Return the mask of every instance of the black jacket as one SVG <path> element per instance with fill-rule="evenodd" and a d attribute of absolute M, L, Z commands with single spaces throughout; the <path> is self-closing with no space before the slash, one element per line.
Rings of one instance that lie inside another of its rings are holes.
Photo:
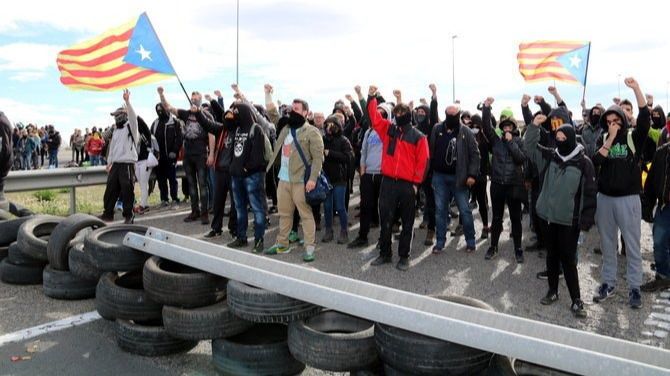
<path fill-rule="evenodd" d="M 59 132 L 55 131 L 54 132 L 54 133 L 48 135 L 47 145 L 50 151 L 57 150 L 58 150 L 61 144 L 61 137 Z"/>
<path fill-rule="evenodd" d="M 325 156 L 322 169 L 332 185 L 343 185 L 347 184 L 349 167 L 355 157 L 353 151 L 350 141 L 340 132 L 333 135 L 327 134 L 324 137 L 324 150 L 328 150 L 328 154 Z"/>
<path fill-rule="evenodd" d="M 162 160 L 167 161 L 171 152 L 176 156 L 178 154 L 183 142 L 182 138 L 181 125 L 180 121 L 171 115 L 167 121 L 162 121 L 158 119 L 154 120 L 151 131 L 156 139 L 159 147 L 159 159 Z"/>
<path fill-rule="evenodd" d="M 229 130 L 232 129 L 232 125 L 223 126 L 224 124 L 204 115 L 200 111 L 196 113 L 196 118 L 201 127 L 209 133 L 214 134 L 216 138 L 215 147 L 215 170 L 228 173 L 232 159 L 232 132 Z"/>
<path fill-rule="evenodd" d="M 653 209 L 657 204 L 662 207 L 666 205 L 670 205 L 670 144 L 666 144 L 657 150 L 645 183 L 642 204 L 642 216 L 645 221 L 651 222 L 653 215 Z"/>
<path fill-rule="evenodd" d="M 606 116 L 614 112 L 623 120 L 623 127 L 618 133 L 607 158 L 597 151 L 592 159 L 598 173 L 598 192 L 610 196 L 617 197 L 640 194 L 641 188 L 641 170 L 639 161 L 647 138 L 650 125 L 650 113 L 646 106 L 640 107 L 637 119 L 637 126 L 632 132 L 632 140 L 637 152 L 633 153 L 628 144 L 629 125 L 625 115 L 620 107 L 615 105 L 610 107 L 601 117 L 600 126 L 607 130 Z M 596 150 L 600 150 L 604 142 L 602 138 L 598 141 Z"/>
<path fill-rule="evenodd" d="M 12 133 L 12 126 L 10 122 L 4 113 L 5 112 L 0 111 L 0 177 L 5 177 L 9 171 L 12 165 L 12 154 L 13 150 Z"/>
<path fill-rule="evenodd" d="M 456 145 L 456 153 L 457 157 L 456 162 L 456 183 L 457 187 L 464 187 L 468 177 L 475 179 L 480 175 L 480 155 L 478 146 L 473 133 L 469 128 L 460 123 L 456 131 L 455 129 Z M 447 128 L 445 122 L 434 125 L 429 141 L 429 154 L 432 158 L 437 155 L 436 150 L 437 139 L 445 133 Z M 434 160 L 431 160 L 431 166 Z"/>
<path fill-rule="evenodd" d="M 524 180 L 524 171 L 523 167 L 526 161 L 523 144 L 516 130 L 516 126 L 514 123 L 514 137 L 509 143 L 497 135 L 491 123 L 491 107 L 483 106 L 482 111 L 483 129 L 484 134 L 491 145 L 493 154 L 491 166 L 491 181 L 498 184 L 509 185 L 522 185 Z M 508 121 L 506 120 L 500 123 L 500 127 L 504 126 Z"/>
<path fill-rule="evenodd" d="M 141 140 L 135 140 L 137 145 L 139 142 L 138 157 L 138 161 L 147 160 L 148 158 L 149 150 L 151 147 L 151 133 L 146 123 L 142 118 L 138 116 L 138 134 Z"/>

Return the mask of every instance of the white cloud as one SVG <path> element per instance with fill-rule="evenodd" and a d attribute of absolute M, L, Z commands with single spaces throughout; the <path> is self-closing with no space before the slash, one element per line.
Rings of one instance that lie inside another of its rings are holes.
<path fill-rule="evenodd" d="M 36 43 L 13 43 L 0 46 L 0 72 L 5 71 L 10 73 L 10 80 L 21 82 L 33 81 L 44 77 L 46 72 L 50 69 L 54 69 L 56 53 L 60 50 L 60 46 Z"/>

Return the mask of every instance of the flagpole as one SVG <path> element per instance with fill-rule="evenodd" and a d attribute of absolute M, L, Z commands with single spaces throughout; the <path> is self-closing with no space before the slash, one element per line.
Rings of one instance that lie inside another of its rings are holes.
<path fill-rule="evenodd" d="M 163 51 L 165 51 L 165 56 L 181 87 L 190 105 L 194 105 L 192 104 L 191 99 L 186 90 L 171 62 L 166 50 L 165 49 L 153 26 L 151 21 L 146 12 L 142 13 L 145 15 L 150 28 L 152 29 L 152 31 L 156 37 L 156 39 L 158 42 Z"/>
<path fill-rule="evenodd" d="M 588 52 L 587 53 L 586 66 L 584 79 L 583 84 L 583 92 L 582 101 L 584 101 L 585 100 L 586 86 L 588 71 L 590 54 L 591 42 L 589 42 Z"/>

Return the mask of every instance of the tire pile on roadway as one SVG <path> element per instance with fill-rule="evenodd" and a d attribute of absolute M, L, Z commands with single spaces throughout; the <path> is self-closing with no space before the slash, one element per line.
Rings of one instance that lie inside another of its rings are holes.
<path fill-rule="evenodd" d="M 332 372 L 349 372 L 354 375 L 516 375 L 509 359 L 476 349 L 436 339 L 379 323 L 375 323 L 221 277 L 123 246 L 123 239 L 128 232 L 144 234 L 148 228 L 138 225 L 106 225 L 97 218 L 86 214 L 75 214 L 65 218 L 43 215 L 14 218 L 0 214 L 0 280 L 12 284 L 43 284 L 44 295 L 57 299 L 85 299 L 95 297 L 95 308 L 104 319 L 114 321 L 117 344 L 123 351 L 144 356 L 160 356 L 189 351 L 203 340 L 211 340 L 213 364 L 222 375 L 299 375 L 306 366 Z M 494 309 L 475 299 L 453 296 L 438 296 L 437 298 L 486 310 Z"/>

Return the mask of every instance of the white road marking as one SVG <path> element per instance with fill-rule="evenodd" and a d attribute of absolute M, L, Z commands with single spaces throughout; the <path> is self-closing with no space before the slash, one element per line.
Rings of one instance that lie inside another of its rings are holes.
<path fill-rule="evenodd" d="M 19 342 L 49 333 L 54 332 L 88 323 L 102 318 L 97 311 L 90 312 L 43 324 L 0 336 L 0 346 L 3 346 L 9 343 Z"/>

